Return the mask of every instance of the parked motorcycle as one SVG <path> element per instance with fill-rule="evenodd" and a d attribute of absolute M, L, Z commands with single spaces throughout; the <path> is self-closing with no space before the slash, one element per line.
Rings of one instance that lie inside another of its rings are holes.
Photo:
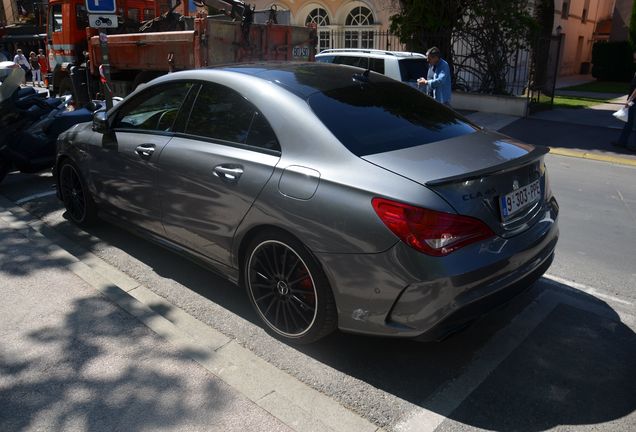
<path fill-rule="evenodd" d="M 11 170 L 16 169 L 24 173 L 32 173 L 41 171 L 52 167 L 55 161 L 56 141 L 59 134 L 75 124 L 92 120 L 94 111 L 104 108 L 102 103 L 92 102 L 80 109 L 70 111 L 71 96 L 56 98 L 43 98 L 31 88 L 19 88 L 24 73 L 22 69 L 0 64 L 0 78 L 3 82 L 0 86 L 0 142 L 0 183 Z"/>

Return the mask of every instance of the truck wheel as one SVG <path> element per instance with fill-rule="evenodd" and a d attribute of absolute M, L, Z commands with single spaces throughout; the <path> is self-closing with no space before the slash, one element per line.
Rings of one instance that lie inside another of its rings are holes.
<path fill-rule="evenodd" d="M 163 74 L 159 72 L 143 71 L 138 74 L 137 75 L 134 80 L 132 85 L 132 89 L 134 90 L 141 84 L 146 83 L 152 80 L 153 79 L 163 75 Z"/>
<path fill-rule="evenodd" d="M 11 162 L 1 159 L 0 160 L 0 182 L 4 181 L 3 180 L 10 171 L 11 167 Z"/>
<path fill-rule="evenodd" d="M 69 77 L 65 77 L 61 82 L 60 84 L 59 91 L 59 95 L 61 96 L 67 94 L 72 94 L 72 85 L 71 81 Z"/>

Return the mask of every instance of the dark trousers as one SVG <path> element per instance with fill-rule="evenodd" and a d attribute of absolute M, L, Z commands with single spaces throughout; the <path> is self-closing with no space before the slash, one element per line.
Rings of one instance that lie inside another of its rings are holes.
<path fill-rule="evenodd" d="M 618 143 L 622 145 L 627 147 L 628 145 L 629 138 L 631 134 L 634 127 L 634 122 L 636 115 L 636 104 L 635 104 L 628 108 L 628 120 L 623 129 L 618 141 Z"/>

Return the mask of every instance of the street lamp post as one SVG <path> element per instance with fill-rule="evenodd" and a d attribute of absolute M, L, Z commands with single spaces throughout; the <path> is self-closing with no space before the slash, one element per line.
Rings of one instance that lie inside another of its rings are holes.
<path fill-rule="evenodd" d="M 560 66 L 560 56 L 562 40 L 562 29 L 561 25 L 558 25 L 555 30 L 555 35 L 557 38 L 557 49 L 555 65 L 554 77 L 551 95 L 551 108 L 553 108 L 556 85 L 556 82 L 558 77 Z"/>

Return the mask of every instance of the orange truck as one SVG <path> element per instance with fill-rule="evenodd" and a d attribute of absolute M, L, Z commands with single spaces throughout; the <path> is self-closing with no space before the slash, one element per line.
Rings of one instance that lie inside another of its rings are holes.
<path fill-rule="evenodd" d="M 193 16 L 184 16 L 178 20 L 180 29 L 168 31 L 110 33 L 107 37 L 110 72 L 110 86 L 114 96 L 125 96 L 140 84 L 160 75 L 174 71 L 238 62 L 284 60 L 310 61 L 314 59 L 317 38 L 315 28 L 292 26 L 272 23 L 260 24 L 231 21 L 227 17 L 209 16 L 200 12 Z M 85 27 L 83 40 L 76 35 L 74 42 L 63 42 L 66 47 L 76 50 L 67 58 L 63 56 L 62 61 L 80 63 L 77 54 L 79 49 L 86 49 L 90 60 L 87 65 L 88 89 L 92 97 L 98 87 L 97 82 L 102 56 L 97 30 Z M 118 0 L 118 6 L 124 8 L 121 12 L 128 15 L 132 7 L 144 12 L 135 14 L 148 19 L 155 15 L 156 28 L 163 29 L 161 18 L 167 18 L 174 8 L 161 14 L 167 7 L 159 2 L 143 0 Z M 61 34 L 72 33 L 78 22 L 77 13 L 73 16 L 73 10 L 84 4 L 84 0 L 49 0 L 50 9 L 54 10 L 57 4 L 68 4 L 70 13 L 66 15 L 62 12 L 62 23 L 65 16 L 70 21 L 76 21 L 66 27 L 72 27 L 66 31 L 62 24 Z M 55 90 L 62 91 L 66 90 L 63 72 L 58 79 L 53 78 Z M 53 51 L 63 49 L 59 44 L 56 34 L 52 32 Z M 60 71 L 69 69 L 68 63 L 65 68 L 60 67 Z M 82 41 L 86 48 L 79 48 Z M 153 28 L 149 24 L 141 27 Z M 49 17 L 56 16 L 50 13 Z"/>

